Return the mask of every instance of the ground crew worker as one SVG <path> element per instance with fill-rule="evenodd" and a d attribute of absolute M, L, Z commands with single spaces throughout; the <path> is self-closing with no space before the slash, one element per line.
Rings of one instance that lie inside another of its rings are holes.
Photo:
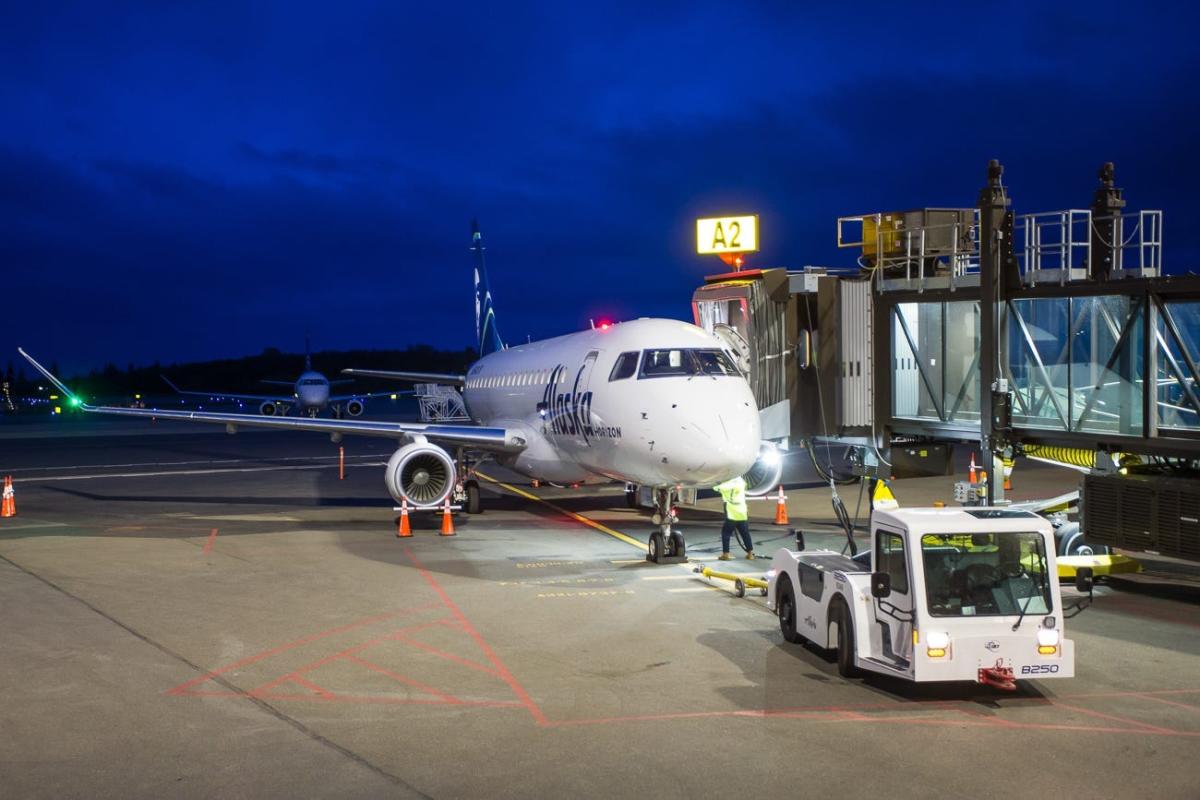
<path fill-rule="evenodd" d="M 722 551 L 719 560 L 730 560 L 730 538 L 735 529 L 740 533 L 740 537 L 747 552 L 746 559 L 755 559 L 752 547 L 752 542 L 748 525 L 748 514 L 746 498 L 746 481 L 739 475 L 715 487 L 714 490 L 720 493 L 724 503 L 724 521 L 721 532 L 722 540 Z"/>

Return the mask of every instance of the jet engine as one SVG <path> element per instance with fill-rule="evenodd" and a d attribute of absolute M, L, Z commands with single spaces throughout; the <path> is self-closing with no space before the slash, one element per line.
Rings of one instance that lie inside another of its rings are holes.
<path fill-rule="evenodd" d="M 363 402 L 357 399 L 351 399 L 346 403 L 345 408 L 347 414 L 352 417 L 358 417 L 364 412 L 364 406 Z"/>
<path fill-rule="evenodd" d="M 278 412 L 277 405 L 271 401 L 264 401 L 260 406 L 260 413 L 265 416 L 275 416 Z"/>
<path fill-rule="evenodd" d="M 417 506 L 432 506 L 442 503 L 454 488 L 456 480 L 456 471 L 454 463 L 449 454 L 441 448 L 427 443 L 411 443 L 398 449 L 389 460 L 385 473 L 385 482 L 389 492 L 397 503 L 407 502 Z"/>
<path fill-rule="evenodd" d="M 760 444 L 757 460 L 743 477 L 747 484 L 746 493 L 751 496 L 762 496 L 776 488 L 781 480 L 783 464 L 781 455 L 774 444 L 765 441 Z"/>

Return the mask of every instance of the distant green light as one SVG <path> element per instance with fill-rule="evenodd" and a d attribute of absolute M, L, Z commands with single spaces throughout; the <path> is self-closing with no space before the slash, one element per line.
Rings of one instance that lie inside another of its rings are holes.
<path fill-rule="evenodd" d="M 75 396 L 69 398 L 69 403 L 71 407 L 79 407 L 81 404 L 81 399 Z"/>

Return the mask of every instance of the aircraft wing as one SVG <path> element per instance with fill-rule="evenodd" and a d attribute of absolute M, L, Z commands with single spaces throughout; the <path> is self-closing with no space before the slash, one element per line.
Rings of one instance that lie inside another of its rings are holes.
<path fill-rule="evenodd" d="M 215 391 L 182 390 L 163 374 L 162 379 L 178 394 L 185 395 L 199 396 L 216 399 L 230 399 L 260 401 L 270 401 L 290 404 L 294 404 L 298 401 L 293 394 L 283 395 L 263 395 L 243 394 Z M 26 358 L 30 357 L 25 353 Z M 294 384 L 285 384 L 291 386 Z"/>
<path fill-rule="evenodd" d="M 341 373 L 361 377 L 371 377 L 407 381 L 418 383 L 428 383 L 457 386 L 465 386 L 465 375 L 436 373 L 358 369 L 343 369 Z"/>
<path fill-rule="evenodd" d="M 388 397 L 395 395 L 410 395 L 415 393 L 411 391 L 401 391 L 397 392 L 379 392 L 352 394 L 330 396 L 329 402 L 343 402 L 356 399 L 363 400 L 371 398 Z"/>
<path fill-rule="evenodd" d="M 462 425 L 381 422 L 356 420 L 332 420 L 312 418 L 269 417 L 247 414 L 94 406 L 80 401 L 78 407 L 85 412 L 111 415 L 169 419 L 225 425 L 231 433 L 242 427 L 304 430 L 339 435 L 356 435 L 407 440 L 424 437 L 432 441 L 496 452 L 518 452 L 526 447 L 526 440 L 519 430 Z M 41 374 L 70 399 L 79 399 L 71 390 L 24 350 L 18 347 L 18 352 Z"/>

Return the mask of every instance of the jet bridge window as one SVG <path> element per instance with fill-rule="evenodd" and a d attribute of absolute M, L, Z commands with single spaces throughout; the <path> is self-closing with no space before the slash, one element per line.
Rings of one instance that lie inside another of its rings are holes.
<path fill-rule="evenodd" d="M 609 381 L 623 380 L 631 377 L 636 373 L 639 354 L 635 351 L 633 352 L 626 352 L 619 355 L 610 374 Z"/>

